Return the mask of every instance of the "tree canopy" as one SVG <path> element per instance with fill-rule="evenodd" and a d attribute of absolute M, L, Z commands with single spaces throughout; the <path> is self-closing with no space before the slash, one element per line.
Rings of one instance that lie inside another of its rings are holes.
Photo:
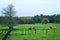
<path fill-rule="evenodd" d="M 11 4 L 9 5 L 7 6 L 9 7 L 4 8 L 2 12 L 3 16 L 4 14 L 3 24 L 7 25 L 9 27 L 13 27 L 13 26 L 15 23 L 15 18 L 14 20 L 15 12 L 12 4 Z"/>

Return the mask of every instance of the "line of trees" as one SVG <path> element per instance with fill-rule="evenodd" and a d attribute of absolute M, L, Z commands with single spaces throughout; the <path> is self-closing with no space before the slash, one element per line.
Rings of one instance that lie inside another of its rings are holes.
<path fill-rule="evenodd" d="M 60 23 L 60 14 L 56 15 L 46 15 L 40 14 L 42 15 L 37 15 L 33 17 L 16 17 L 12 18 L 17 20 L 15 20 L 15 25 L 16 23 L 21 24 L 29 24 L 42 23 L 46 23 L 44 24 L 49 23 Z M 0 24 L 4 22 L 1 20 L 5 20 L 3 19 L 7 17 L 4 16 L 0 16 Z"/>
<path fill-rule="evenodd" d="M 56 15 L 46 15 L 40 14 L 42 15 L 37 15 L 33 17 L 33 20 L 37 23 L 60 23 L 60 14 Z"/>
<path fill-rule="evenodd" d="M 42 15 L 37 15 L 33 17 L 16 17 L 18 23 L 21 24 L 27 24 L 25 23 L 29 24 L 40 23 L 46 23 L 44 24 L 49 23 L 60 23 L 60 14 L 56 15 L 46 15 L 40 14 Z"/>
<path fill-rule="evenodd" d="M 46 24 L 46 23 L 60 23 L 60 14 L 57 14 L 57 15 L 43 15 L 44 14 L 36 15 L 34 17 L 14 17 L 14 13 L 16 12 L 12 10 L 9 10 L 12 9 L 12 7 L 10 9 L 9 8 L 11 5 L 7 9 L 3 9 L 3 14 L 5 14 L 5 16 L 0 16 L 0 24 L 7 24 L 8 23 L 9 24 L 9 22 L 11 22 L 11 21 L 9 21 L 9 20 L 12 20 L 12 24 L 17 24 L 18 23 L 18 24 L 35 24 L 35 23 L 45 23 Z M 12 11 L 12 13 L 10 11 Z M 11 13 L 9 14 L 9 13 Z M 5 12 L 6 12 L 6 13 Z M 7 19 L 8 19 L 8 20 Z M 7 20 L 7 21 L 6 21 Z"/>

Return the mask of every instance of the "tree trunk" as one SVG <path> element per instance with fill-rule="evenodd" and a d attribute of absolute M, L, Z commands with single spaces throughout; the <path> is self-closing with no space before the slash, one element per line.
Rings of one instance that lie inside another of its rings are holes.
<path fill-rule="evenodd" d="M 1 39 L 3 40 L 7 40 L 7 38 L 10 34 L 10 32 L 11 32 L 13 27 L 11 28 L 12 27 L 8 27 L 10 28 L 3 38 Z"/>
<path fill-rule="evenodd" d="M 9 26 L 9 30 L 13 30 L 13 26 L 10 24 Z"/>
<path fill-rule="evenodd" d="M 10 29 L 8 30 L 13 30 L 13 26 L 12 26 L 8 28 Z"/>

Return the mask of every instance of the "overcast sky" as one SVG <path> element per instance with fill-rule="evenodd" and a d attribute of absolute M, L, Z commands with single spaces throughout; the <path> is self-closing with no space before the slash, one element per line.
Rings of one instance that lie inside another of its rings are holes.
<path fill-rule="evenodd" d="M 60 0 L 13 0 L 13 4 L 15 9 L 16 9 L 16 16 L 33 16 L 38 14 L 38 15 L 42 14 L 47 15 L 60 14 Z M 11 4 L 12 0 L 0 0 L 0 14 L 1 16 L 1 12 L 3 8 L 7 7 L 8 4 Z"/>

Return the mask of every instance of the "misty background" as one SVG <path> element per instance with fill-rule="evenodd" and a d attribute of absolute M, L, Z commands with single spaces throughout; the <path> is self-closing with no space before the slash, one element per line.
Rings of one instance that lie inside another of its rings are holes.
<path fill-rule="evenodd" d="M 16 16 L 22 17 L 23 16 L 33 16 L 42 14 L 45 15 L 49 15 L 60 14 L 60 0 L 12 0 L 14 1 L 10 0 L 0 0 L 0 15 L 3 15 L 1 13 L 2 9 L 6 7 L 10 4 L 12 3 L 14 6 L 16 12 Z"/>

